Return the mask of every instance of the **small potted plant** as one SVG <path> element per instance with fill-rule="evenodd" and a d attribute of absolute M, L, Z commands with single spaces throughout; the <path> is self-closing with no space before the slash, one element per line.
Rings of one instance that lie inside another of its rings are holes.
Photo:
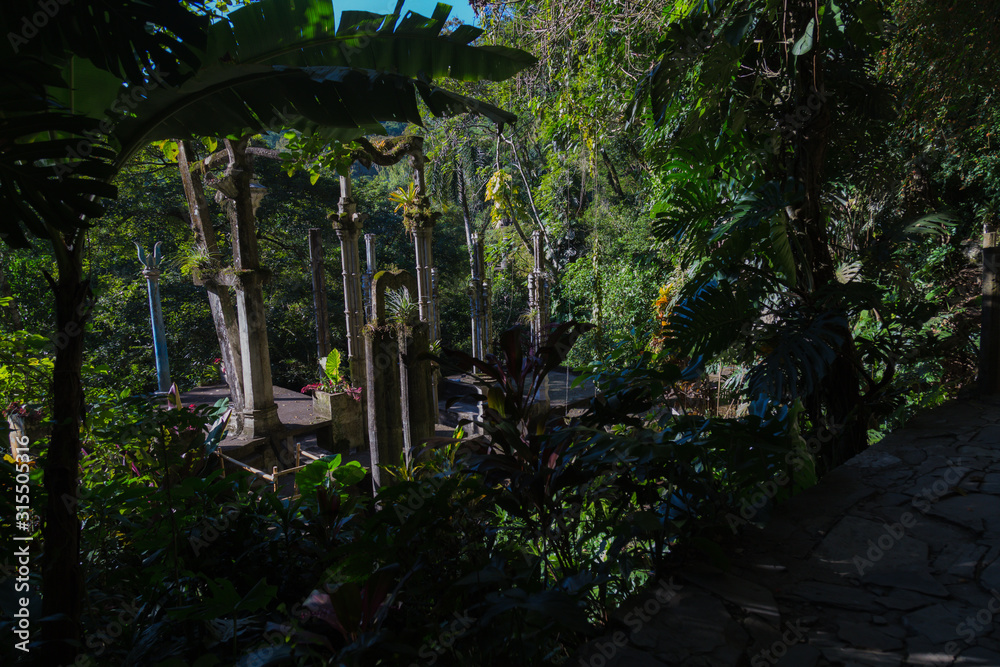
<path fill-rule="evenodd" d="M 312 393 L 314 414 L 318 420 L 332 420 L 333 432 L 333 443 L 335 451 L 347 453 L 351 449 L 364 446 L 364 418 L 361 398 L 363 390 L 359 387 L 353 387 L 343 376 L 340 369 L 340 352 L 334 349 L 326 358 L 319 360 L 323 375 L 320 383 L 307 385 L 301 389 L 302 393 Z"/>

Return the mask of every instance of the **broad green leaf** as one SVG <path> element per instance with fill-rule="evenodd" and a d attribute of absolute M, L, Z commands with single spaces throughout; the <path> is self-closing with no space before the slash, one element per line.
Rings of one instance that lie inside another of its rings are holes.
<path fill-rule="evenodd" d="M 748 12 L 739 15 L 725 28 L 724 35 L 726 41 L 730 46 L 737 47 L 743 39 L 753 22 L 754 18 L 753 14 Z"/>
<path fill-rule="evenodd" d="M 286 0 L 262 0 L 228 14 L 232 27 L 223 21 L 213 25 L 204 62 L 216 62 L 224 58 L 243 64 L 253 63 L 299 67 L 314 66 L 339 66 L 395 73 L 409 77 L 427 76 L 432 79 L 445 77 L 463 81 L 504 80 L 537 62 L 536 58 L 521 50 L 498 46 L 470 47 L 469 42 L 479 34 L 475 28 L 458 29 L 450 36 L 440 35 L 451 7 L 439 4 L 430 19 L 410 11 L 398 23 L 396 16 L 349 10 L 342 13 L 340 26 L 335 28 L 331 3 L 319 0 L 291 3 Z"/>
<path fill-rule="evenodd" d="M 792 54 L 796 56 L 802 56 L 812 50 L 814 42 L 816 24 L 815 19 L 810 19 L 808 24 L 802 37 L 797 40 L 792 49 Z"/>
<path fill-rule="evenodd" d="M 176 163 L 179 155 L 179 146 L 178 142 L 168 140 L 163 142 L 162 146 L 161 146 L 164 157 L 168 162 Z"/>

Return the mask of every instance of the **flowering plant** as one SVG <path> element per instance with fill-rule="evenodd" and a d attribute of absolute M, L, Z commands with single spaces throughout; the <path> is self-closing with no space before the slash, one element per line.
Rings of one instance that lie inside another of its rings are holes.
<path fill-rule="evenodd" d="M 15 401 L 7 405 L 2 411 L 4 418 L 16 417 L 20 417 L 25 424 L 37 424 L 41 422 L 43 417 L 43 413 L 41 408 L 33 408 Z"/>
<path fill-rule="evenodd" d="M 166 411 L 170 417 L 163 422 L 161 430 L 164 455 L 173 458 L 168 463 L 170 478 L 181 479 L 191 475 L 202 468 L 211 454 L 217 449 L 223 437 L 231 413 L 222 401 L 216 403 L 214 411 L 193 404 L 183 405 L 177 384 L 172 384 L 168 392 Z M 215 417 L 215 422 L 207 421 Z"/>
<path fill-rule="evenodd" d="M 353 387 L 342 375 L 340 369 L 340 354 L 338 350 L 334 350 L 325 358 L 320 360 L 320 366 L 323 372 L 323 376 L 320 382 L 307 385 L 301 389 L 301 393 L 310 393 L 317 390 L 329 393 L 347 393 L 360 402 L 362 387 Z"/>

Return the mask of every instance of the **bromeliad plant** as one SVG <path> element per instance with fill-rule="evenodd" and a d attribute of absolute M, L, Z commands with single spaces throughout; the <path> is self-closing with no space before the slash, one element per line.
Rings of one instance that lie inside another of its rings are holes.
<path fill-rule="evenodd" d="M 341 371 L 341 356 L 339 350 L 332 350 L 327 357 L 320 360 L 319 364 L 323 374 L 321 382 L 307 385 L 301 389 L 301 393 L 309 393 L 320 391 L 333 394 L 338 393 L 346 393 L 356 400 L 361 400 L 362 387 L 354 387 L 343 375 Z"/>
<path fill-rule="evenodd" d="M 38 424 L 42 421 L 44 414 L 43 410 L 39 407 L 33 407 L 29 404 L 27 405 L 16 402 L 12 402 L 5 407 L 2 411 L 3 417 L 7 419 L 18 418 L 27 424 Z"/>

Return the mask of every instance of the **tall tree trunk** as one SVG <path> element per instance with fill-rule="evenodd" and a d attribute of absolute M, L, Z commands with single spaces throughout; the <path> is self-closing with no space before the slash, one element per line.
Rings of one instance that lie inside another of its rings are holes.
<path fill-rule="evenodd" d="M 229 388 L 235 434 L 241 433 L 243 425 L 244 397 L 242 358 L 239 340 L 238 318 L 228 286 L 210 279 L 205 281 L 208 299 L 225 372 L 226 381 Z M 190 141 L 182 141 L 179 146 L 178 165 L 182 183 L 188 203 L 190 222 L 195 233 L 197 247 L 204 248 L 210 256 L 221 263 L 221 257 L 211 224 L 207 217 L 207 209 L 203 185 L 199 175 L 191 172 L 190 157 L 194 154 Z"/>
<path fill-rule="evenodd" d="M 610 177 L 609 181 L 617 196 L 622 197 L 625 195 L 624 194 L 617 171 L 609 157 L 606 151 L 602 148 L 600 152 L 608 168 Z"/>
<path fill-rule="evenodd" d="M 464 171 L 461 161 L 458 161 L 456 165 L 457 187 L 458 200 L 462 209 L 465 232 L 469 257 L 470 267 L 474 261 L 474 256 L 472 235 L 476 232 L 468 204 Z"/>
<path fill-rule="evenodd" d="M 81 373 L 83 359 L 84 327 L 92 299 L 89 281 L 82 278 L 83 234 L 78 234 L 72 249 L 57 239 L 58 279 L 47 278 L 55 296 L 57 336 L 52 388 L 54 425 L 44 471 L 44 484 L 47 496 L 43 533 L 44 547 L 42 562 L 42 617 L 50 619 L 41 624 L 43 645 L 40 649 L 42 665 L 68 665 L 74 661 L 80 636 L 80 622 L 83 587 L 79 559 L 79 525 L 76 507 L 79 468 L 78 460 L 81 447 L 80 432 L 84 402 Z"/>
<path fill-rule="evenodd" d="M 317 360 L 323 360 L 330 353 L 329 330 L 329 323 L 325 274 L 324 251 L 322 243 L 321 230 L 317 228 L 310 228 L 308 234 L 309 250 L 313 291 L 317 338 Z"/>

